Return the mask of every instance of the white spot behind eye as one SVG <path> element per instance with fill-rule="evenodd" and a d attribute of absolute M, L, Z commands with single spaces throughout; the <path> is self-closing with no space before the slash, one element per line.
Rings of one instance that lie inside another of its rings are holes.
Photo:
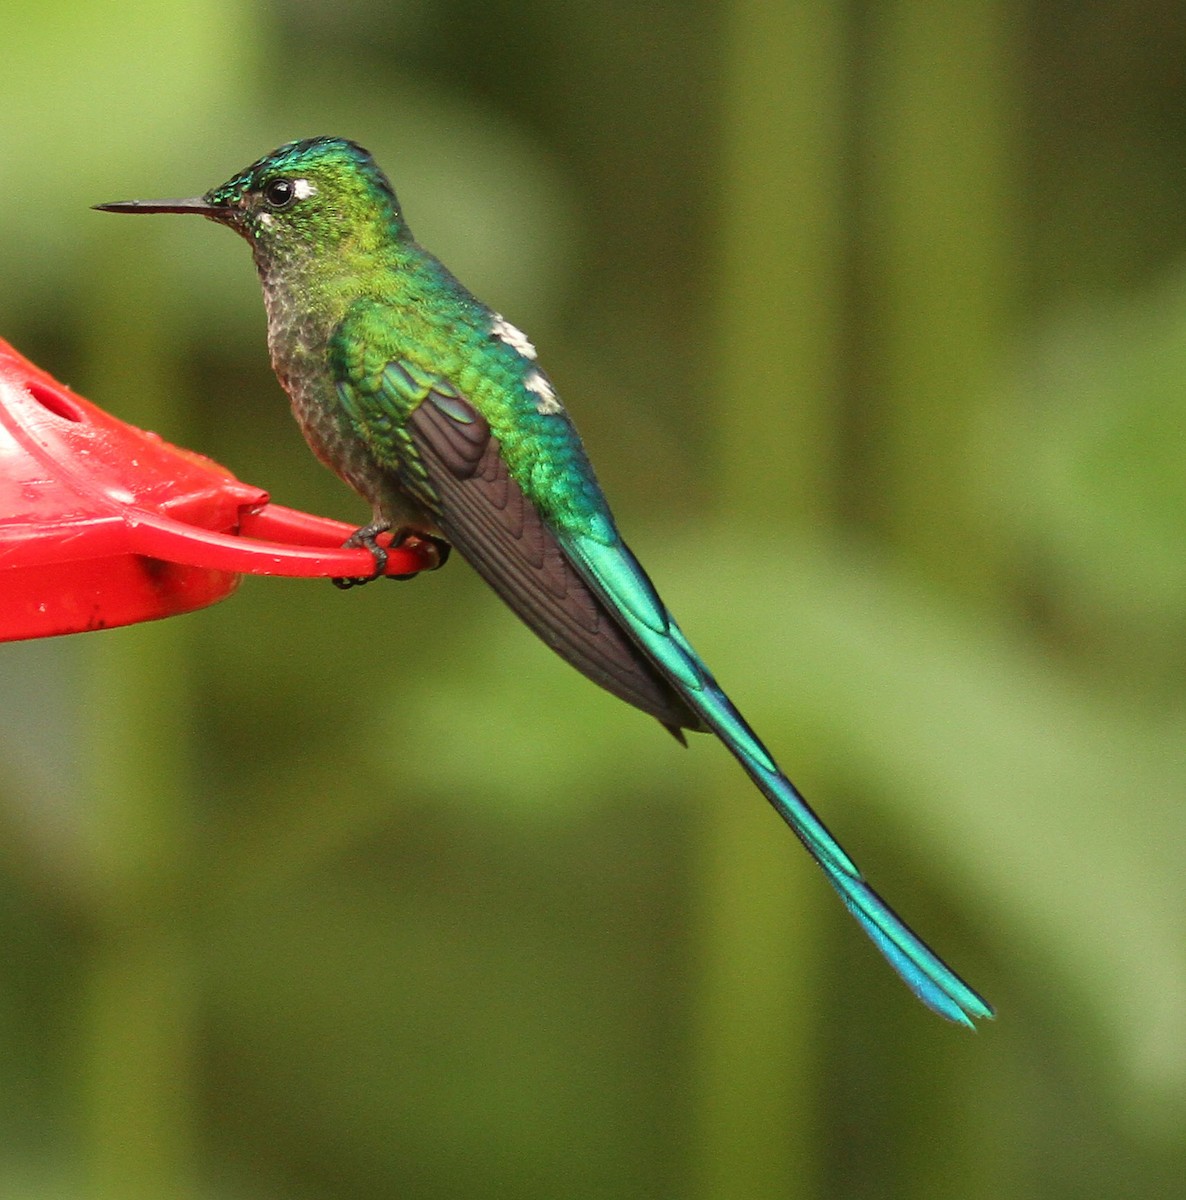
<path fill-rule="evenodd" d="M 491 334 L 511 347 L 526 358 L 533 360 L 537 359 L 537 352 L 533 344 L 523 332 L 499 314 L 495 312 L 491 328 Z"/>
<path fill-rule="evenodd" d="M 307 179 L 301 178 L 293 181 L 293 189 L 296 199 L 303 200 L 318 193 L 315 185 Z"/>

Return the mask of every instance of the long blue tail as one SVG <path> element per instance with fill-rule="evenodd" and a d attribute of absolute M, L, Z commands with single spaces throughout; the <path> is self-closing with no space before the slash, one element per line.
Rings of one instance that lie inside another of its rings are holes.
<path fill-rule="evenodd" d="M 973 1027 L 974 1019 L 994 1017 L 993 1008 L 958 976 L 871 889 L 857 868 L 785 775 L 720 687 L 670 615 L 639 563 L 620 540 L 609 546 L 590 538 L 567 537 L 562 540 L 569 557 L 644 650 L 706 724 L 721 739 L 827 875 L 848 908 L 918 998 L 931 1009 L 954 1022 Z"/>

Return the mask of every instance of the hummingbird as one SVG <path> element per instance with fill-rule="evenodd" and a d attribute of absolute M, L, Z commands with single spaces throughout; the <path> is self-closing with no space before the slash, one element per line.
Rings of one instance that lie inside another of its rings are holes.
<path fill-rule="evenodd" d="M 468 291 L 440 261 L 415 241 L 391 184 L 367 150 L 344 138 L 320 137 L 286 143 L 198 198 L 97 204 L 110 213 L 195 213 L 234 230 L 250 243 L 265 301 L 271 362 L 313 453 L 370 505 L 371 517 L 346 543 L 371 550 L 377 578 L 386 568 L 386 552 L 376 537 L 389 531 L 395 544 L 414 543 L 432 565 L 441 566 L 454 546 L 536 636 L 594 682 L 657 720 L 686 745 L 684 730 L 715 733 L 809 852 L 855 918 L 919 999 L 946 1019 L 968 1026 L 994 1015 L 992 1007 L 936 955 L 881 899 L 778 765 L 692 647 L 621 536 L 578 433 L 527 335 Z"/>

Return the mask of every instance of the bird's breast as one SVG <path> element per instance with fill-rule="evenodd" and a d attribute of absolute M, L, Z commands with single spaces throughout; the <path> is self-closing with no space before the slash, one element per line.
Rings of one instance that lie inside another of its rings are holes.
<path fill-rule="evenodd" d="M 387 474 L 376 463 L 366 443 L 353 428 L 340 399 L 328 363 L 328 345 L 332 324 L 295 301 L 288 289 L 264 287 L 268 321 L 268 341 L 273 369 L 290 399 L 292 411 L 306 441 L 319 459 L 374 506 L 381 503 L 390 486 Z"/>

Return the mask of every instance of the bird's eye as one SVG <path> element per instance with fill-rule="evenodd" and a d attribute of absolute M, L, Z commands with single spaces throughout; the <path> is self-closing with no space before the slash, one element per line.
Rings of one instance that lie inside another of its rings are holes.
<path fill-rule="evenodd" d="M 293 181 L 287 178 L 275 178 L 267 182 L 263 190 L 263 195 L 266 202 L 272 209 L 284 209 L 291 205 L 296 198 L 296 191 Z"/>

